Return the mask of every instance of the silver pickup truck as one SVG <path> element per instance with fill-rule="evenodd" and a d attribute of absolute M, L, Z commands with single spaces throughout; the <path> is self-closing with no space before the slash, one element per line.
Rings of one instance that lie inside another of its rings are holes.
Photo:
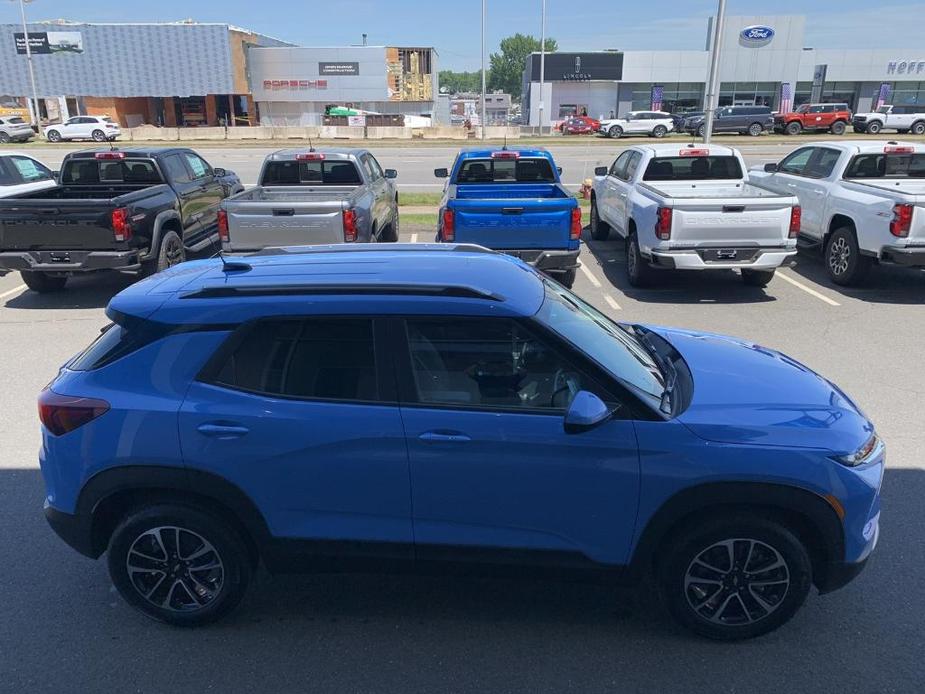
<path fill-rule="evenodd" d="M 366 149 L 316 149 L 282 149 L 267 156 L 262 166 L 257 186 L 224 200 L 219 213 L 219 232 L 224 250 L 234 252 L 258 251 L 264 247 L 382 241 L 393 242 L 398 240 L 399 222 L 397 193 L 393 180 L 397 174 L 395 170 L 383 170 L 373 155 Z"/>

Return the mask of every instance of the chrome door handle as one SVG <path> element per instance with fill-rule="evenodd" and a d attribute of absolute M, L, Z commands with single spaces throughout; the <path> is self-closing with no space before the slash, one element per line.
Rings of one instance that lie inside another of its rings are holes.
<path fill-rule="evenodd" d="M 250 432 L 248 428 L 240 425 L 213 423 L 205 423 L 197 426 L 197 431 L 204 435 L 221 439 L 226 439 L 237 438 L 245 435 Z"/>
<path fill-rule="evenodd" d="M 820 196 L 824 195 L 824 191 L 820 190 L 812 190 L 812 193 L 815 195 Z"/>
<path fill-rule="evenodd" d="M 421 434 L 418 438 L 422 441 L 427 442 L 467 442 L 471 440 L 469 436 L 458 432 L 429 431 Z"/>

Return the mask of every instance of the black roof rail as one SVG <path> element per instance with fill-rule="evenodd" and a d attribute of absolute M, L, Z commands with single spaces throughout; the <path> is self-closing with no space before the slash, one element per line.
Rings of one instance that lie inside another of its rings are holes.
<path fill-rule="evenodd" d="M 183 295 L 182 299 L 197 299 L 258 296 L 338 295 L 381 295 L 422 296 L 481 299 L 500 302 L 504 301 L 504 297 L 496 293 L 471 287 L 419 284 L 322 284 L 291 285 L 273 284 L 252 286 L 230 286 L 224 285 L 202 288 Z"/>
<path fill-rule="evenodd" d="M 476 244 L 420 243 L 390 243 L 384 246 L 380 244 L 335 244 L 312 246 L 289 246 L 267 247 L 255 252 L 236 256 L 242 258 L 268 256 L 337 253 L 348 252 L 353 253 L 389 251 L 393 250 L 408 251 L 420 251 L 462 252 L 496 254 L 495 251 Z"/>

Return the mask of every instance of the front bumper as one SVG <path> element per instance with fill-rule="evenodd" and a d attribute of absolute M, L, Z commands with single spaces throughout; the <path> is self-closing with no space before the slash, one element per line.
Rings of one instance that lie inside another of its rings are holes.
<path fill-rule="evenodd" d="M 0 252 L 0 271 L 35 271 L 57 273 L 85 272 L 100 270 L 111 270 L 131 272 L 137 271 L 141 268 L 138 250 L 120 251 L 63 251 L 16 251 Z"/>
<path fill-rule="evenodd" d="M 787 259 L 796 255 L 796 248 L 781 248 L 765 249 L 748 247 L 740 248 L 720 249 L 724 251 L 735 251 L 738 257 L 734 259 L 710 259 L 704 254 L 718 249 L 650 250 L 651 264 L 656 267 L 683 270 L 716 270 L 740 268 L 759 270 L 771 270 L 781 266 Z"/>
<path fill-rule="evenodd" d="M 866 566 L 869 558 L 869 556 L 858 562 L 830 562 L 824 566 L 822 575 L 816 577 L 815 582 L 820 594 L 832 592 L 845 586 L 857 577 Z"/>
<path fill-rule="evenodd" d="M 581 250 L 536 250 L 532 249 L 522 250 L 505 250 L 499 249 L 499 252 L 516 257 L 542 271 L 553 272 L 560 271 L 562 272 L 579 268 L 578 258 Z"/>
<path fill-rule="evenodd" d="M 885 262 L 889 262 L 905 266 L 925 266 L 925 246 L 897 247 L 886 246 L 881 250 L 881 260 Z"/>
<path fill-rule="evenodd" d="M 44 505 L 44 511 L 47 521 L 56 534 L 67 544 L 81 554 L 94 559 L 99 557 L 102 552 L 94 546 L 92 528 L 92 524 L 89 519 L 80 515 L 70 514 L 56 509 L 46 501 Z"/>

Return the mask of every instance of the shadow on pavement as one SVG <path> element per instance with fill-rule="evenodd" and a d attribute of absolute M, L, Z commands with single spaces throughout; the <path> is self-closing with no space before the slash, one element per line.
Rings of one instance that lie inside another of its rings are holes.
<path fill-rule="evenodd" d="M 106 273 L 107 274 L 89 275 L 70 278 L 64 289 L 56 292 L 40 293 L 27 289 L 14 297 L 7 299 L 4 306 L 11 309 L 88 309 L 105 307 L 113 296 L 137 280 L 135 276 Z"/>
<path fill-rule="evenodd" d="M 921 268 L 909 268 L 886 264 L 882 265 L 874 265 L 862 285 L 853 287 L 840 286 L 831 281 L 824 266 L 821 254 L 801 250 L 791 270 L 805 279 L 838 294 L 858 300 L 873 303 L 908 304 L 925 304 L 925 271 Z"/>

